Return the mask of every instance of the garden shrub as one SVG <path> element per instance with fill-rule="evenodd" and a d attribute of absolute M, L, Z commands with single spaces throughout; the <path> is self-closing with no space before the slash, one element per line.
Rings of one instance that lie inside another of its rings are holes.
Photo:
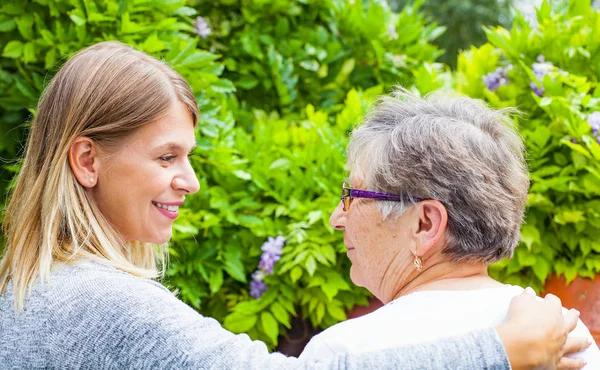
<path fill-rule="evenodd" d="M 330 108 L 342 102 L 352 88 L 367 88 L 381 84 L 387 89 L 397 83 L 412 84 L 414 70 L 426 63 L 433 63 L 442 52 L 430 43 L 442 33 L 443 29 L 425 21 L 418 4 L 408 6 L 397 14 L 390 11 L 386 1 L 378 0 L 359 1 L 337 0 L 218 0 L 199 3 L 199 13 L 206 17 L 212 31 L 205 41 L 207 48 L 224 56 L 226 77 L 233 81 L 238 90 L 236 96 L 248 111 L 256 107 L 268 111 L 276 110 L 281 113 L 298 112 L 310 104 L 316 107 Z"/>
<path fill-rule="evenodd" d="M 549 274 L 565 275 L 568 283 L 577 276 L 592 277 L 600 270 L 600 122 L 600 89 L 598 83 L 600 68 L 600 16 L 590 5 L 590 1 L 576 1 L 554 11 L 545 1 L 537 12 L 537 26 L 532 26 L 519 15 L 510 30 L 499 27 L 486 29 L 489 43 L 477 48 L 473 47 L 459 56 L 457 76 L 458 91 L 470 96 L 484 99 L 494 106 L 501 107 L 515 106 L 523 113 L 517 120 L 527 147 L 531 184 L 527 205 L 526 221 L 522 229 L 521 245 L 516 249 L 514 258 L 500 262 L 491 268 L 493 275 L 504 282 L 541 289 Z"/>

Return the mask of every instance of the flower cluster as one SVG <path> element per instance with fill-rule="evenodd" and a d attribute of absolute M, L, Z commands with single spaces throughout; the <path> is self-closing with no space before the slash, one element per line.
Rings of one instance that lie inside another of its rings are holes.
<path fill-rule="evenodd" d="M 505 68 L 499 67 L 496 71 L 488 73 L 487 75 L 483 76 L 483 82 L 486 86 L 488 90 L 493 91 L 502 86 L 509 84 L 508 76 L 508 72 L 513 68 L 510 64 L 509 66 Z"/>
<path fill-rule="evenodd" d="M 592 135 L 596 137 L 599 144 L 600 144 L 600 111 L 595 111 L 597 112 L 594 112 L 589 115 L 587 120 L 592 130 Z"/>
<path fill-rule="evenodd" d="M 196 19 L 194 27 L 195 31 L 196 34 L 201 37 L 204 38 L 209 37 L 207 36 L 211 34 L 211 29 L 209 28 L 207 23 L 205 19 L 202 17 L 198 16 Z"/>
<path fill-rule="evenodd" d="M 550 62 L 545 62 L 545 59 L 543 55 L 539 55 L 537 59 L 538 63 L 533 63 L 532 68 L 533 72 L 535 75 L 538 81 L 540 81 L 540 87 L 534 81 L 530 82 L 530 86 L 538 97 L 541 97 L 545 91 L 543 86 L 541 82 L 544 76 L 554 70 L 554 65 Z"/>
<path fill-rule="evenodd" d="M 268 240 L 262 245 L 261 249 L 263 252 L 260 259 L 257 270 L 253 273 L 251 282 L 250 283 L 250 295 L 257 299 L 267 290 L 268 286 L 264 281 L 264 277 L 273 273 L 275 263 L 281 258 L 282 250 L 286 240 L 281 236 L 277 236 L 276 238 L 268 237 Z"/>

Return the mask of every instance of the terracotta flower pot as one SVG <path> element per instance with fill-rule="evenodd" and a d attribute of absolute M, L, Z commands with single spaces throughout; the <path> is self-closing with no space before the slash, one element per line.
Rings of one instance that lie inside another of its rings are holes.
<path fill-rule="evenodd" d="M 557 277 L 553 275 L 547 281 L 545 287 L 545 293 L 552 293 L 560 298 L 564 307 L 577 309 L 581 314 L 580 318 L 589 329 L 597 344 L 600 344 L 600 275 L 593 279 L 577 278 L 567 287 L 565 277 Z"/>

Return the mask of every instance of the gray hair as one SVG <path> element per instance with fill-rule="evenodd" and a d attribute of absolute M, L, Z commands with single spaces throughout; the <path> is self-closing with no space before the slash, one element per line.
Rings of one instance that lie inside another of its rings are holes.
<path fill-rule="evenodd" d="M 523 220 L 529 184 L 528 172 L 524 157 L 524 145 L 508 113 L 515 113 L 514 109 L 493 110 L 482 101 L 465 97 L 452 97 L 437 93 L 421 98 L 399 87 L 389 96 L 381 97 L 360 126 L 353 131 L 348 148 L 348 167 L 362 176 L 366 189 L 404 195 L 410 198 L 436 199 L 444 205 L 448 213 L 447 242 L 443 252 L 453 260 L 491 263 L 512 255 L 520 237 L 520 227 Z M 397 217 L 416 202 L 394 202 L 377 200 L 377 206 L 383 218 Z"/>

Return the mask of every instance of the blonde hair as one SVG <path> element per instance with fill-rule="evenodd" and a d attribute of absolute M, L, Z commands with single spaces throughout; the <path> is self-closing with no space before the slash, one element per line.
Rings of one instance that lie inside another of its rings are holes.
<path fill-rule="evenodd" d="M 142 126 L 159 118 L 165 114 L 174 101 L 180 101 L 189 109 L 195 126 L 198 118 L 197 103 L 189 85 L 180 75 L 164 63 L 119 42 L 102 42 L 82 50 L 67 62 L 50 82 L 41 97 L 36 116 L 32 121 L 23 164 L 7 208 L 3 226 L 6 239 L 5 252 L 0 262 L 0 294 L 5 293 L 11 280 L 16 310 L 23 310 L 26 293 L 38 278 L 43 282 L 48 282 L 52 265 L 57 262 L 67 262 L 84 258 L 96 260 L 140 277 L 157 278 L 163 273 L 167 248 L 140 242 L 126 243 L 101 213 L 84 188 L 77 181 L 68 162 L 69 148 L 78 136 L 87 136 L 102 148 L 114 149 L 129 135 Z"/>

